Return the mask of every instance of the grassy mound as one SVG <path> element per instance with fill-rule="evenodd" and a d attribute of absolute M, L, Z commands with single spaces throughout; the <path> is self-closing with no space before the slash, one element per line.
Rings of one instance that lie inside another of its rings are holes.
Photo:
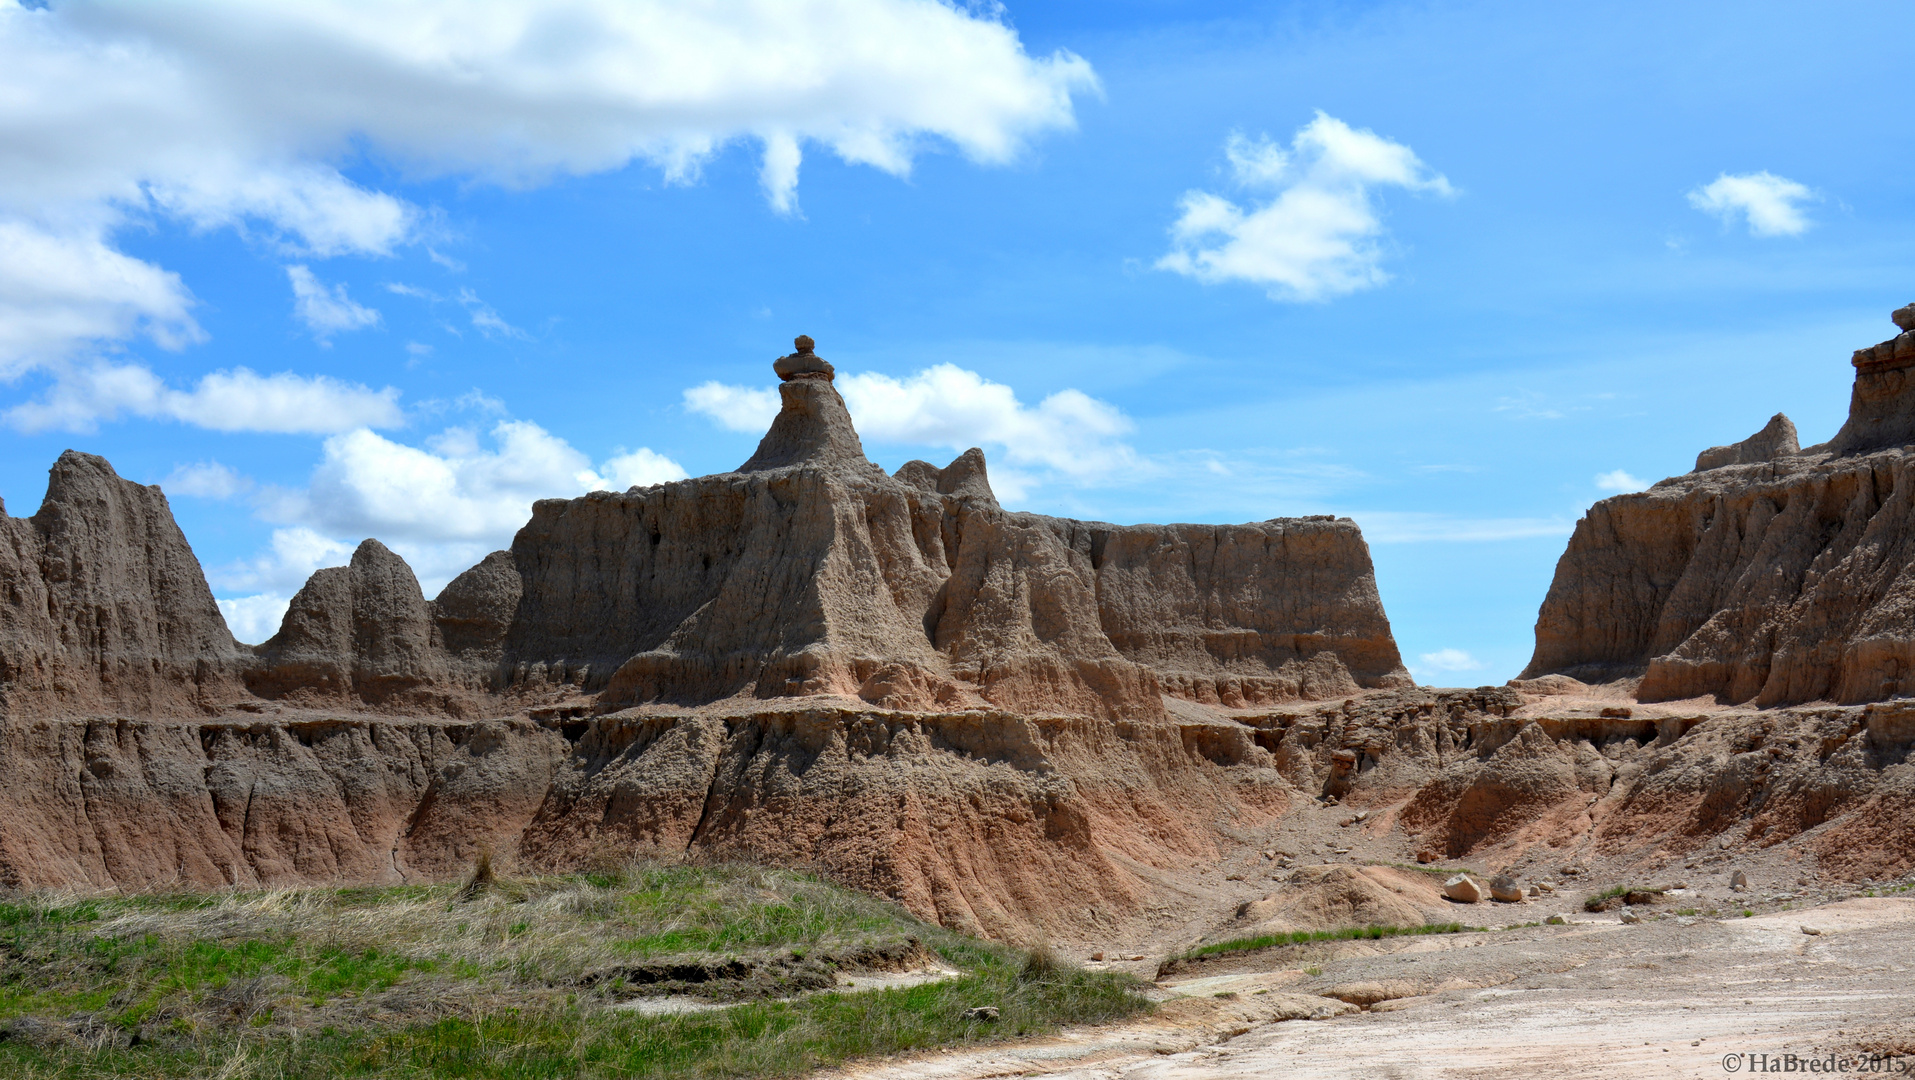
<path fill-rule="evenodd" d="M 1116 1019 L 1150 1008 L 1129 976 L 1079 970 L 919 922 L 900 908 L 802 874 L 738 865 L 640 865 L 613 872 L 444 885 L 90 898 L 35 896 L 0 904 L 0 1075 L 24 1077 L 574 1077 L 785 1076 L 856 1057 L 1008 1038 Z M 938 962 L 960 973 L 944 981 L 859 992 L 837 990 L 842 974 Z M 664 995 L 690 1011 L 658 1013 L 631 1008 Z M 965 1018 L 978 1005 L 998 1009 L 995 1022 Z"/>

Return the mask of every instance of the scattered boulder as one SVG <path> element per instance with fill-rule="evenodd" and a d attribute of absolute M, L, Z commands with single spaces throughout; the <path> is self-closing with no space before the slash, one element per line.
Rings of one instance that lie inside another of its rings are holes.
<path fill-rule="evenodd" d="M 1490 883 L 1490 895 L 1496 902 L 1515 903 L 1522 902 L 1524 895 L 1521 885 L 1515 877 L 1506 874 L 1493 877 Z"/>
<path fill-rule="evenodd" d="M 1641 916 L 1635 912 L 1625 909 L 1620 917 L 1620 921 L 1626 924 L 1635 924 L 1641 922 Z"/>
<path fill-rule="evenodd" d="M 814 353 L 815 343 L 808 335 L 799 335 L 794 341 L 794 352 L 774 360 L 774 370 L 782 381 L 815 378 L 833 382 L 835 376 L 834 367 Z"/>
<path fill-rule="evenodd" d="M 1749 887 L 1749 879 L 1744 871 L 1738 870 L 1731 875 L 1730 887 L 1734 892 L 1746 891 Z"/>
<path fill-rule="evenodd" d="M 1445 882 L 1443 892 L 1448 899 L 1458 902 L 1474 904 L 1480 902 L 1484 896 L 1483 888 L 1467 874 L 1459 874 L 1450 878 Z"/>

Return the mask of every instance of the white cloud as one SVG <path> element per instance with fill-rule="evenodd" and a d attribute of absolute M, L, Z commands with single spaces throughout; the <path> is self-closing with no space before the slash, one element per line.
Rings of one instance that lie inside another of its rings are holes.
<path fill-rule="evenodd" d="M 309 257 L 385 253 L 419 239 L 421 210 L 342 173 L 364 154 L 414 177 L 458 175 L 515 187 L 651 162 L 672 182 L 692 181 L 707 158 L 733 142 L 761 147 L 765 195 L 780 212 L 791 211 L 805 143 L 900 176 L 928 146 L 945 145 L 982 164 L 1009 161 L 1036 135 L 1073 126 L 1073 95 L 1097 89 L 1089 63 L 1065 51 L 1033 58 L 1010 27 L 988 12 L 924 0 L 727 0 L 691 5 L 658 0 L 462 0 L 148 3 L 124 0 L 73 0 L 48 7 L 0 3 L 0 144 L 9 149 L 0 178 L 0 250 L 31 233 L 34 259 L 0 257 L 0 375 L 141 334 L 175 342 L 195 339 L 187 292 L 172 274 L 111 249 L 114 229 L 153 212 L 208 229 L 233 227 Z M 504 320 L 473 312 L 480 328 L 508 334 Z M 70 271 L 38 281 L 37 264 Z M 59 294 L 50 305 L 35 291 L 51 285 Z"/>
<path fill-rule="evenodd" d="M 111 249 L 96 228 L 80 228 L 57 234 L 19 222 L 0 219 L 0 379 L 11 379 L 32 368 L 59 361 L 71 355 L 77 343 L 93 340 L 124 340 L 143 335 L 165 348 L 177 349 L 204 336 L 189 312 L 194 300 L 177 275 Z"/>
<path fill-rule="evenodd" d="M 1432 683 L 1437 676 L 1482 670 L 1488 665 L 1464 650 L 1455 648 L 1443 648 L 1432 652 L 1420 654 L 1416 661 L 1408 665 L 1419 682 Z"/>
<path fill-rule="evenodd" d="M 458 300 L 466 310 L 473 326 L 489 337 L 502 337 L 529 339 L 530 335 L 506 322 L 495 310 L 485 303 L 469 288 L 460 289 Z"/>
<path fill-rule="evenodd" d="M 1442 671 L 1458 671 L 1479 670 L 1486 665 L 1466 651 L 1454 648 L 1444 648 L 1434 652 L 1419 654 L 1420 667 Z"/>
<path fill-rule="evenodd" d="M 378 311 L 361 306 L 348 297 L 344 284 L 329 287 L 318 281 L 305 265 L 293 265 L 286 268 L 295 299 L 295 312 L 321 342 L 326 342 L 332 334 L 375 326 L 380 322 L 381 317 Z"/>
<path fill-rule="evenodd" d="M 780 409 L 780 399 L 777 390 L 732 385 L 709 381 L 683 391 L 684 405 L 691 411 L 705 415 L 728 430 L 749 433 L 762 433 L 768 428 Z"/>
<path fill-rule="evenodd" d="M 241 642 L 256 645 L 264 642 L 276 634 L 290 604 L 290 595 L 261 594 L 216 601 L 233 636 Z"/>
<path fill-rule="evenodd" d="M 28 433 L 54 429 L 85 432 L 124 413 L 149 418 L 174 420 L 217 431 L 301 434 L 326 434 L 363 426 L 395 427 L 404 421 L 397 402 L 399 391 L 391 387 L 375 391 L 363 385 L 347 383 L 326 376 L 304 377 L 285 372 L 265 377 L 243 367 L 206 375 L 189 391 L 174 390 L 146 366 L 97 362 L 56 367 L 54 383 L 40 398 L 12 408 L 3 415 L 9 424 Z"/>
<path fill-rule="evenodd" d="M 209 583 L 218 591 L 251 591 L 290 598 L 314 571 L 321 567 L 343 565 L 349 561 L 354 545 L 327 537 L 305 526 L 275 529 L 268 549 L 252 559 L 209 569 Z"/>
<path fill-rule="evenodd" d="M 225 499 L 250 491 L 254 485 L 251 480 L 230 467 L 215 461 L 208 461 L 187 465 L 177 466 L 161 483 L 162 490 L 170 495 L 185 495 L 202 498 Z"/>
<path fill-rule="evenodd" d="M 901 378 L 874 373 L 840 374 L 835 382 L 863 439 L 874 442 L 935 447 L 956 453 L 975 445 L 992 451 L 992 481 L 1000 496 L 1016 501 L 1036 479 L 1023 470 L 1035 469 L 1079 483 L 1100 482 L 1123 470 L 1142 471 L 1146 464 L 1121 437 L 1134 429 L 1131 421 L 1115 407 L 1072 388 L 1057 392 L 1030 406 L 1019 400 L 1011 387 L 985 379 L 977 373 L 946 362 Z M 685 390 L 684 405 L 733 431 L 763 433 L 779 410 L 776 391 L 722 384 L 714 381 Z"/>
<path fill-rule="evenodd" d="M 624 490 L 633 487 L 647 487 L 688 477 L 686 471 L 674 461 L 647 448 L 642 447 L 637 450 L 618 454 L 604 462 L 601 468 L 604 487 L 614 490 Z"/>
<path fill-rule="evenodd" d="M 1650 482 L 1636 477 L 1621 469 L 1617 469 L 1594 476 L 1594 482 L 1599 490 L 1621 493 L 1638 492 L 1646 489 L 1650 486 Z"/>
<path fill-rule="evenodd" d="M 1816 199 L 1811 189 L 1800 183 L 1763 171 L 1756 173 L 1734 175 L 1723 173 L 1715 181 L 1688 192 L 1687 199 L 1693 208 L 1719 217 L 1726 225 L 1734 225 L 1738 218 L 1745 220 L 1750 234 L 1759 237 L 1800 235 L 1811 226 L 1801 204 Z"/>
<path fill-rule="evenodd" d="M 688 474 L 675 462 L 646 448 L 620 453 L 595 469 L 587 456 L 534 423 L 506 419 L 490 428 L 490 448 L 473 429 L 451 428 L 415 447 L 361 429 L 327 438 L 322 458 L 305 490 L 268 492 L 261 511 L 270 519 L 300 530 L 348 552 L 359 540 L 374 536 L 408 559 L 430 594 L 486 553 L 507 546 L 514 533 L 528 520 L 532 503 L 540 498 L 577 496 L 591 490 L 619 489 L 683 478 Z M 262 570 L 256 579 L 228 578 L 231 588 L 261 591 L 269 576 Z M 278 533 L 271 565 L 302 565 L 279 556 Z M 293 545 L 296 553 L 312 549 Z"/>
<path fill-rule="evenodd" d="M 1382 269 L 1384 228 L 1373 203 L 1376 188 L 1395 187 L 1441 195 L 1454 194 L 1445 177 L 1432 171 L 1407 147 L 1318 112 L 1314 120 L 1297 132 L 1288 151 L 1264 138 L 1254 142 L 1232 133 L 1225 148 L 1236 184 L 1250 191 L 1268 193 L 1268 200 L 1245 208 L 1211 192 L 1189 191 L 1181 201 L 1182 214 L 1171 230 L 1173 250 L 1158 260 L 1156 266 L 1210 283 L 1242 281 L 1265 285 L 1274 300 L 1319 301 L 1381 284 L 1390 276 Z"/>

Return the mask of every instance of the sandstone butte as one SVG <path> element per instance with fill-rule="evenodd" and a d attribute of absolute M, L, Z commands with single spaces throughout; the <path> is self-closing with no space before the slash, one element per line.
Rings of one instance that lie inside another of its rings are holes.
<path fill-rule="evenodd" d="M 1004 511 L 993 497 L 981 451 L 885 473 L 866 458 L 826 363 L 806 340 L 776 363 L 783 408 L 751 459 L 733 473 L 537 504 L 509 551 L 494 552 L 428 601 L 404 561 L 373 539 L 305 584 L 272 640 L 235 643 L 160 490 L 125 482 L 99 457 L 65 453 L 33 518 L 0 518 L 0 886 L 136 889 L 438 880 L 464 873 L 482 850 L 521 868 L 569 868 L 635 855 L 741 857 L 812 867 L 953 927 L 1005 937 L 1234 932 L 1414 915 L 1411 889 L 1387 870 L 1303 869 L 1287 893 L 1218 869 L 1268 844 L 1374 862 L 1467 857 L 1480 869 L 1534 875 L 1558 864 L 1644 870 L 1764 855 L 1854 878 L 1915 868 L 1914 702 L 1889 702 L 1906 648 L 1894 634 L 1907 444 L 1915 443 L 1915 389 L 1902 393 L 1902 339 L 1859 356 L 1855 415 L 1833 443 L 1798 454 L 1786 419 L 1741 445 L 1705 452 L 1698 473 L 1598 504 L 1577 530 L 1539 619 L 1537 661 L 1508 687 L 1416 688 L 1402 667 L 1357 525 L 1325 516 L 1229 526 L 1119 526 Z M 1821 588 L 1836 568 L 1871 587 Z"/>

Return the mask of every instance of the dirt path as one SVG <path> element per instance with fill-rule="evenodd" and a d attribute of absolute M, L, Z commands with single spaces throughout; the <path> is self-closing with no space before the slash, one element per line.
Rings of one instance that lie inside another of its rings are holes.
<path fill-rule="evenodd" d="M 860 1079 L 954 1080 L 1018 1075 L 1113 1080 L 1298 1076 L 1318 1078 L 1713 1077 L 1766 1074 L 1753 1055 L 1770 1055 L 1768 1074 L 1782 1074 L 1781 1056 L 1857 1058 L 1869 1051 L 1915 1049 L 1915 900 L 1874 897 L 1748 919 L 1664 918 L 1633 925 L 1593 918 L 1585 923 L 1374 943 L 1344 943 L 1279 950 L 1164 987 L 1175 996 L 1148 1022 L 1010 1046 L 874 1064 L 839 1074 Z M 1850 1075 L 1915 1075 L 1915 1055 L 1886 1062 L 1850 1066 Z M 1323 994 L 1372 1003 L 1361 1010 Z"/>

